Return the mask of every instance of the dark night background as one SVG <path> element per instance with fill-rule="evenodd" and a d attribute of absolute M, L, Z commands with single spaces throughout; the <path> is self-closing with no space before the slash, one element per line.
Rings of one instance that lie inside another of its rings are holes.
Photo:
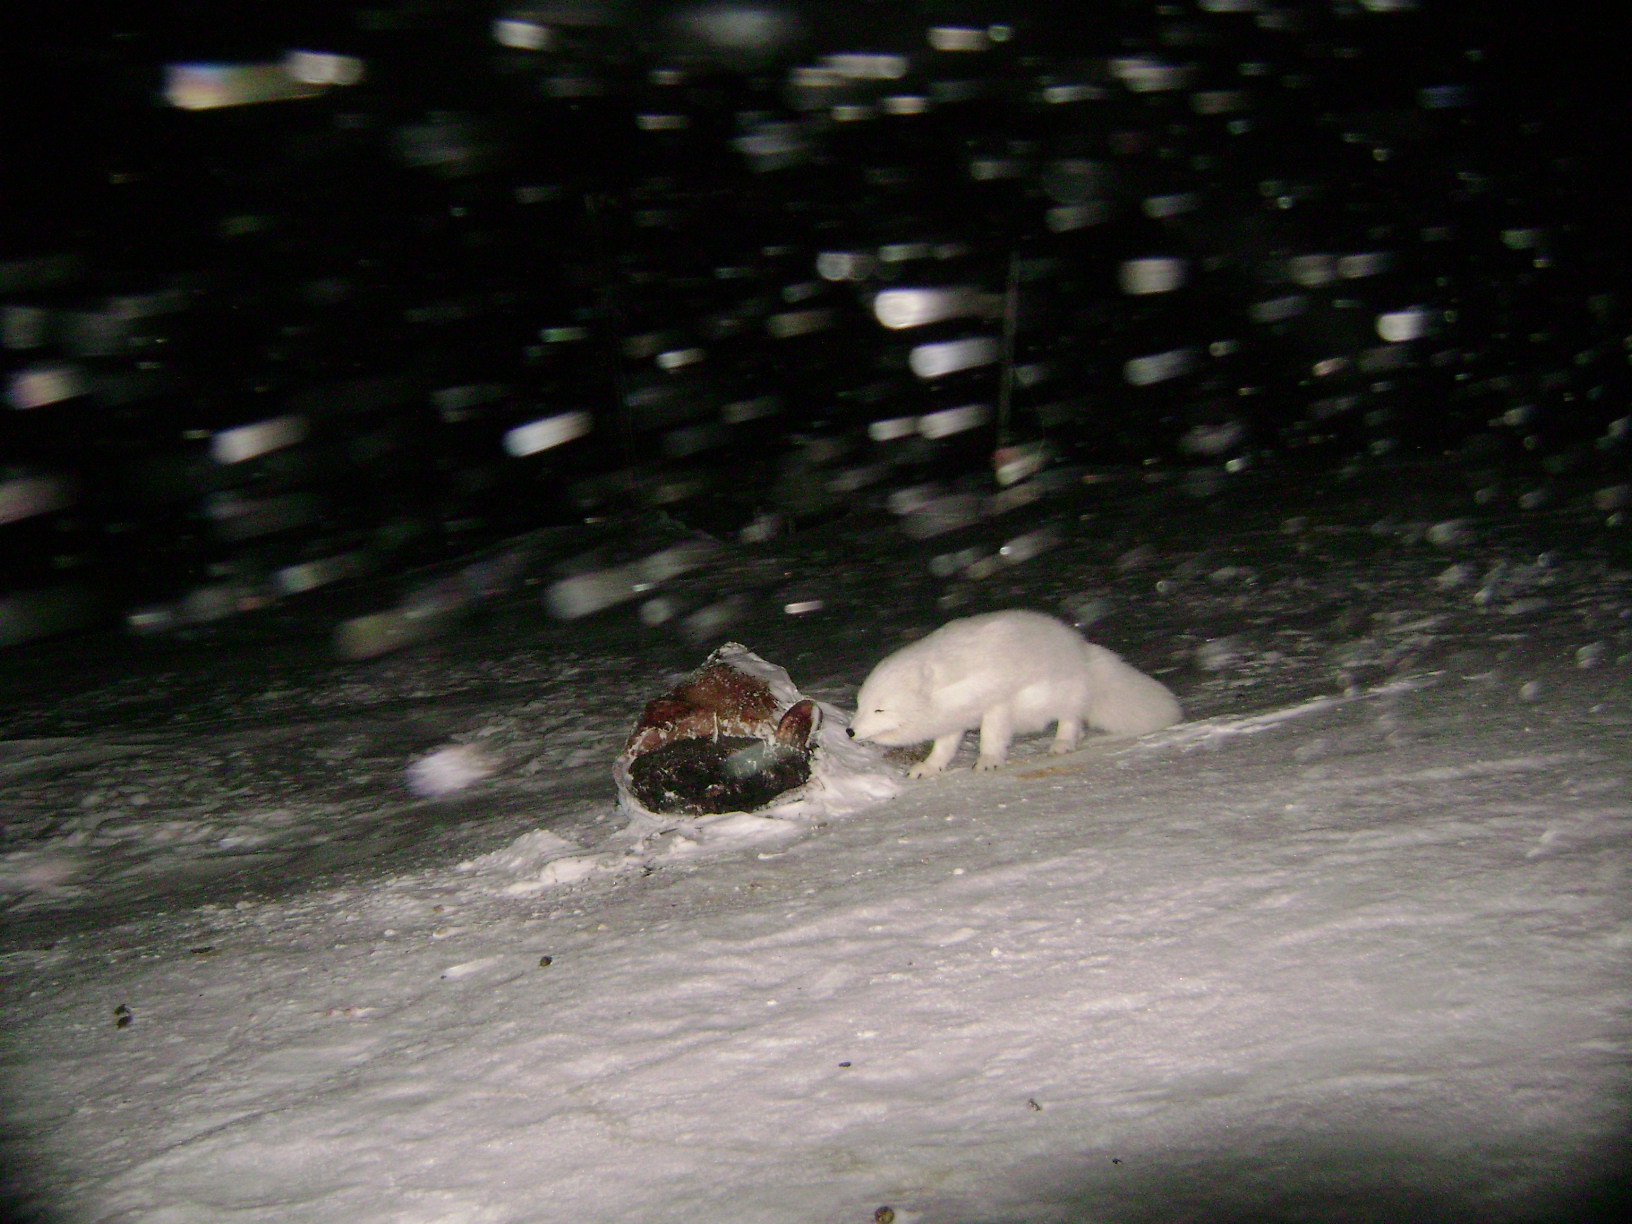
<path fill-rule="evenodd" d="M 1444 476 L 1492 466 L 1555 481 L 1610 471 L 1626 457 L 1625 234 L 1612 186 L 1627 145 L 1621 43 L 1557 7 L 1363 3 L 847 4 L 421 3 L 76 5 L 37 18 L 13 46 L 0 225 L 8 393 L 0 471 L 9 487 L 0 539 L 0 639 L 9 653 L 87 627 L 182 637 L 331 602 L 327 618 L 391 601 L 406 573 L 462 563 L 537 527 L 660 517 L 706 532 L 773 531 L 879 506 L 900 487 L 991 488 L 995 445 L 1015 446 L 1068 479 L 1084 465 L 1216 474 L 1216 490 L 1282 473 L 1419 463 Z M 362 79 L 297 99 L 193 110 L 166 103 L 166 65 L 277 62 L 290 50 L 357 58 Z M 868 307 L 880 288 L 968 287 L 997 305 L 913 330 L 882 329 Z M 873 423 L 983 403 L 986 423 L 935 437 L 868 433 Z M 925 378 L 910 369 L 913 344 L 973 338 L 989 347 L 973 366 Z M 529 454 L 505 450 L 508 429 L 573 412 L 579 437 Z M 224 431 L 293 418 L 297 433 L 258 454 L 221 462 Z M 1182 259 L 1183 284 L 1133 296 L 1118 279 L 1125 260 Z M 902 56 L 881 80 L 833 72 L 825 57 L 850 51 Z M 933 49 L 925 32 L 936 25 L 999 33 L 974 52 Z M 494 22 L 512 18 L 551 31 L 542 50 L 500 45 Z M 1380 345 L 1377 316 L 1416 307 L 1421 335 Z M 760 14 L 742 38 L 710 13 Z M 1149 355 L 1174 357 L 1155 378 L 1127 373 Z M 1012 358 L 998 350 L 1011 288 Z"/>

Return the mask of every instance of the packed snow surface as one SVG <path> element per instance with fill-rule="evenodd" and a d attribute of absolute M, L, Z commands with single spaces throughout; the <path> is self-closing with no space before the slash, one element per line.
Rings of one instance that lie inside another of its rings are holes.
<path fill-rule="evenodd" d="M 1254 617 L 1288 589 L 1264 556 L 1230 633 L 1199 633 L 1222 567 L 1123 566 L 1129 584 L 1197 584 L 1143 639 L 1110 621 L 1089 635 L 1142 661 L 1185 698 L 1190 721 L 1134 741 L 1093 737 L 1071 756 L 1046 756 L 1046 736 L 1021 741 L 1005 770 L 976 775 L 968 748 L 945 776 L 907 783 L 904 757 L 879 761 L 887 783 L 826 808 L 653 822 L 616 809 L 609 762 L 664 673 L 609 659 L 541 655 L 534 698 L 462 710 L 443 725 L 482 765 L 454 796 L 405 800 L 400 772 L 436 744 L 311 732 L 373 801 L 319 778 L 285 796 L 249 777 L 242 802 L 178 790 L 183 752 L 260 760 L 268 728 L 37 737 L 0 761 L 28 806 L 119 808 L 114 829 L 54 824 L 3 860 L 13 926 L 3 947 L 4 1139 L 18 1199 L 48 1220 L 117 1224 L 464 1224 L 733 1221 L 934 1224 L 1215 1220 L 1525 1220 L 1609 1217 L 1632 1097 L 1632 656 L 1624 569 L 1557 554 L 1545 604 L 1510 613 L 1474 601 L 1477 584 L 1434 580 L 1451 563 L 1491 576 L 1490 555 L 1455 557 L 1395 537 L 1301 572 L 1382 602 L 1305 654 Z M 305 857 L 326 820 L 360 827 L 372 805 L 414 835 L 364 864 Z M 283 880 L 205 872 L 221 837 L 258 838 Z M 890 637 L 835 677 L 792 675 L 836 700 L 899 638 Z M 1298 684 L 1250 683 L 1297 657 L 1320 660 Z M 183 901 L 153 890 L 165 871 L 204 882 Z M 141 761 L 165 784 L 130 805 Z M 1188 621 L 1185 666 L 1161 666 Z M 117 911 L 95 910 L 99 889 L 128 897 Z M 1506 582 L 1534 553 L 1510 553 Z"/>

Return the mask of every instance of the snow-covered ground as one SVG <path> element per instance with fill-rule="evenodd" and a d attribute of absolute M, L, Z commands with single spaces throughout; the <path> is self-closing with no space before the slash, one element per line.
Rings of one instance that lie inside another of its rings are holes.
<path fill-rule="evenodd" d="M 1271 488 L 1235 504 L 1165 487 L 1050 511 L 1045 554 L 1007 566 L 996 546 L 1039 525 L 991 523 L 950 546 L 847 523 L 724 556 L 708 597 L 742 596 L 716 638 L 643 628 L 630 608 L 563 625 L 523 609 L 433 645 L 345 668 L 273 657 L 210 668 L 210 648 L 13 706 L 1 750 L 3 1135 L 14 1204 L 48 1221 L 156 1224 L 681 1221 L 979 1224 L 1094 1221 L 1618 1219 L 1632 1082 L 1632 587 L 1627 529 L 1588 485 L 1544 503 L 1475 489 L 1428 495 L 1409 478 L 1392 487 Z M 1097 739 L 1067 758 L 1023 740 L 1006 770 L 907 782 L 899 756 L 882 763 L 900 792 L 867 807 L 836 803 L 787 818 L 723 817 L 661 832 L 616 811 L 609 766 L 645 701 L 727 636 L 743 641 L 840 709 L 879 656 L 947 616 L 1011 604 L 1058 612 L 1171 684 L 1192 721 L 1134 742 Z M 447 742 L 472 745 L 495 772 L 446 798 L 417 799 L 403 785 L 409 762 Z"/>

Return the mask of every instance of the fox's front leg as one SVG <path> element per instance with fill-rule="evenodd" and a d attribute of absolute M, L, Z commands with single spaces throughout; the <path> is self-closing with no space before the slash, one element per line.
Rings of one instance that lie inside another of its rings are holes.
<path fill-rule="evenodd" d="M 908 774 L 909 778 L 922 778 L 941 772 L 950 762 L 956 754 L 963 740 L 964 732 L 961 730 L 936 739 L 929 754 L 923 761 L 909 769 Z"/>
<path fill-rule="evenodd" d="M 1082 727 L 1079 718 L 1062 718 L 1058 720 L 1056 737 L 1050 748 L 1051 754 L 1062 755 L 1074 751 L 1080 739 Z"/>
<path fill-rule="evenodd" d="M 975 767 L 977 771 L 993 770 L 1000 767 L 1006 762 L 1007 754 L 1012 738 L 1012 713 L 1006 702 L 989 708 L 983 716 L 980 727 L 980 743 L 979 756 Z"/>

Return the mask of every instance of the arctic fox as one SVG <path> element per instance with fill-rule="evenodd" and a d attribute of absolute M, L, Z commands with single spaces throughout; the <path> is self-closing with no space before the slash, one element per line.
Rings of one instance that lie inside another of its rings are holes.
<path fill-rule="evenodd" d="M 954 757 L 967 730 L 980 728 L 979 770 L 995 769 L 1005 762 L 1013 734 L 1037 732 L 1057 722 L 1054 754 L 1073 751 L 1084 724 L 1113 734 L 1138 735 L 1179 722 L 1183 715 L 1173 693 L 1105 648 L 1088 643 L 1064 623 L 1033 611 L 1009 610 L 956 620 L 882 660 L 862 685 L 849 735 L 889 746 L 903 746 L 934 739 L 929 756 L 908 772 L 915 779 L 941 772 Z"/>

